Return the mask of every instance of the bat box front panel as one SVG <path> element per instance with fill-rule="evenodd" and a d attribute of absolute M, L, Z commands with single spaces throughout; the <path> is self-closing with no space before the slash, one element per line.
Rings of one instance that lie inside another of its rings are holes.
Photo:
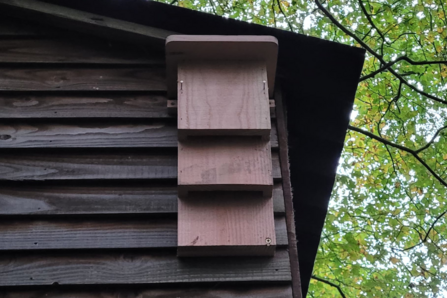
<path fill-rule="evenodd" d="M 230 61 L 189 61 L 179 64 L 178 69 L 178 126 L 180 138 L 193 135 L 258 135 L 269 139 L 271 126 L 266 67 L 264 62 Z"/>
<path fill-rule="evenodd" d="M 270 256 L 274 254 L 276 242 L 275 228 L 273 211 L 273 199 L 269 197 L 264 197 L 260 194 L 245 192 L 199 192 L 190 194 L 186 197 L 179 197 L 179 211 L 178 256 L 211 256 L 234 255 L 249 255 Z"/>

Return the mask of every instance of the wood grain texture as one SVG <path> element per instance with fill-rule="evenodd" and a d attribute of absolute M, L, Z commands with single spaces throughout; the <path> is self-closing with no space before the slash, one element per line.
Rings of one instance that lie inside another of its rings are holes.
<path fill-rule="evenodd" d="M 274 254 L 276 245 L 275 226 L 273 214 L 273 198 L 264 197 L 260 194 L 237 192 L 211 192 L 209 193 L 191 193 L 186 197 L 179 197 L 178 208 L 178 256 L 270 256 Z"/>
<path fill-rule="evenodd" d="M 41 23 L 45 23 L 49 25 L 81 32 L 80 33 L 99 36 L 106 39 L 118 39 L 135 42 L 156 44 L 160 45 L 164 44 L 166 38 L 173 33 L 169 31 L 153 27 L 145 26 L 95 14 L 43 2 L 36 2 L 32 0 L 0 0 L 0 11 L 7 13 L 9 15 L 16 16 Z"/>
<path fill-rule="evenodd" d="M 25 68 L 10 68 L 2 67 L 0 70 L 0 91 L 133 91 L 165 91 L 166 88 L 164 68 L 105 68 L 101 69 L 95 68 L 47 68 L 43 69 Z"/>
<path fill-rule="evenodd" d="M 124 187 L 103 187 L 81 186 L 74 187 L 51 185 L 30 186 L 26 184 L 14 187 L 10 186 L 0 186 L 0 215 L 19 215 L 23 216 L 32 215 L 96 215 L 119 214 L 173 214 L 177 213 L 177 188 L 168 186 L 164 187 L 132 186 Z M 282 188 L 280 184 L 275 184 L 273 191 L 273 196 L 274 214 L 279 215 L 284 214 L 284 201 Z"/>
<path fill-rule="evenodd" d="M 288 253 L 283 249 L 278 249 L 274 258 L 247 257 L 241 258 L 177 258 L 174 251 L 153 251 L 145 253 L 113 253 L 109 252 L 93 253 L 72 253 L 68 255 L 51 253 L 47 254 L 34 254 L 30 256 L 4 254 L 0 255 L 0 286 L 51 285 L 55 283 L 62 285 L 70 285 L 153 284 L 166 283 L 171 284 L 194 283 L 201 282 L 205 283 L 216 282 L 287 282 L 291 281 Z"/>
<path fill-rule="evenodd" d="M 84 289 L 75 290 L 59 289 L 21 290 L 14 290 L 10 289 L 2 291 L 0 298 L 95 298 L 146 298 L 150 297 L 159 298 L 172 298 L 176 297 L 187 298 L 291 298 L 292 294 L 290 285 L 269 285 L 263 284 L 235 286 L 236 285 L 227 285 L 211 284 L 209 285 L 171 288 L 158 286 L 156 287 L 138 287 L 130 289 L 123 289 L 122 287 L 117 289 L 92 289 L 88 290 Z"/>
<path fill-rule="evenodd" d="M 271 96 L 273 95 L 278 53 L 278 40 L 274 37 L 270 35 L 170 35 L 166 41 L 166 51 L 168 79 L 168 97 L 175 98 L 177 94 L 177 72 L 178 64 L 186 60 L 208 60 L 233 61 L 264 61 L 267 67 L 268 87 Z"/>
<path fill-rule="evenodd" d="M 178 71 L 178 121 L 179 137 L 183 138 L 192 135 L 260 135 L 268 138 L 271 129 L 266 68 L 264 63 L 258 62 L 230 62 L 191 61 L 179 64 Z"/>
<path fill-rule="evenodd" d="M 265 196 L 271 196 L 273 183 L 272 174 L 272 160 L 271 155 L 270 142 L 261 140 L 259 137 L 205 137 L 190 139 L 179 142 L 178 153 L 178 179 L 179 193 L 184 194 L 191 191 L 232 190 L 255 191 L 263 191 Z"/>
<path fill-rule="evenodd" d="M 136 47 L 104 40 L 74 37 L 70 39 L 15 39 L 3 40 L 0 44 L 0 63 L 16 63 L 28 65 L 32 63 L 59 64 L 57 63 L 72 64 L 102 64 L 147 65 L 153 65 L 164 66 L 165 62 L 163 53 L 158 53 L 152 52 L 141 47 Z"/>
<path fill-rule="evenodd" d="M 173 155 L 161 155 L 141 154 L 125 155 L 103 154 L 86 154 L 82 155 L 66 154 L 31 154 L 21 155 L 4 154 L 0 155 L 0 179 L 9 180 L 47 180 L 112 179 L 173 179 L 177 177 L 177 158 Z"/>
<path fill-rule="evenodd" d="M 175 247 L 177 243 L 176 238 L 177 231 L 176 227 L 175 220 L 154 220 L 138 221 L 126 219 L 118 220 L 113 220 L 83 221 L 72 219 L 74 220 L 32 221 L 13 221 L 1 220 L 0 238 L 2 239 L 0 246 L 0 250 L 24 250 L 47 249 L 76 249 L 123 248 Z"/>
<path fill-rule="evenodd" d="M 131 122 L 125 123 L 118 123 L 110 121 L 104 122 L 89 122 L 82 124 L 36 123 L 29 123 L 18 124 L 14 123 L 6 124 L 0 124 L 0 148 L 119 148 L 151 147 L 155 148 L 159 147 L 164 148 L 174 148 L 178 147 L 176 123 L 148 120 L 146 124 L 136 124 Z M 272 146 L 277 148 L 277 142 L 276 129 L 271 129 Z"/>
<path fill-rule="evenodd" d="M 142 95 L 122 95 L 114 93 L 107 95 L 75 95 L 54 95 L 48 94 L 38 95 L 4 95 L 0 94 L 0 118 L 7 119 L 26 119 L 33 118 L 37 119 L 52 118 L 115 118 L 177 118 L 177 100 L 167 100 L 165 95 L 152 94 Z M 275 112 L 271 110 L 271 119 L 276 118 Z M 277 127 L 273 120 L 272 127 L 275 133 Z M 175 106 L 170 108 L 170 103 L 174 102 Z"/>
<path fill-rule="evenodd" d="M 124 154 L 120 155 L 114 154 L 84 154 L 80 155 L 72 154 L 37 154 L 31 152 L 25 155 L 8 153 L 2 153 L 0 156 L 0 180 L 26 181 L 39 180 L 86 180 L 97 179 L 101 180 L 110 179 L 123 179 L 127 180 L 136 179 L 177 179 L 177 156 L 172 154 Z M 273 179 L 281 179 L 278 155 L 275 153 L 272 154 L 273 170 Z"/>
<path fill-rule="evenodd" d="M 115 124 L 109 121 L 109 123 L 90 123 L 79 125 L 51 124 L 37 124 L 33 125 L 21 124 L 0 125 L 0 148 L 86 148 L 147 147 L 177 147 L 176 140 L 177 136 L 176 131 L 175 124 L 162 122 L 156 123 L 150 122 L 147 124 Z"/>
<path fill-rule="evenodd" d="M 122 95 L 118 94 L 104 95 L 47 95 L 17 96 L 0 94 L 0 118 L 5 119 L 19 119 L 34 118 L 38 119 L 51 118 L 153 118 L 173 118 L 176 116 L 168 114 L 166 105 L 167 101 L 166 96 L 153 94 L 143 95 Z"/>
<path fill-rule="evenodd" d="M 140 248 L 177 248 L 177 219 L 152 219 L 134 220 L 127 218 L 121 219 L 114 219 L 82 220 L 78 219 L 64 220 L 2 220 L 0 231 L 0 250 L 34 250 L 57 249 L 109 249 Z M 278 217 L 274 222 L 272 217 L 272 235 L 277 234 L 279 247 L 287 245 L 287 232 L 284 217 Z"/>

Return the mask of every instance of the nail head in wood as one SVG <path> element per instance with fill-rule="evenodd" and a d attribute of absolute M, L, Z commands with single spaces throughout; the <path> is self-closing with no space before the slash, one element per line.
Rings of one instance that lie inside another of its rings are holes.
<path fill-rule="evenodd" d="M 173 114 L 171 115 L 177 114 L 177 100 L 167 100 L 167 109 L 169 114 Z"/>

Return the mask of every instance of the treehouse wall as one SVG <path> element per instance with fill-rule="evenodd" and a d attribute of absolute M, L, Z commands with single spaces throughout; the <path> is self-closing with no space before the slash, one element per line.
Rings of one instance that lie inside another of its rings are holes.
<path fill-rule="evenodd" d="M 274 118 L 271 134 L 274 186 L 274 203 L 277 249 L 275 257 L 177 258 L 177 125 L 175 117 L 167 113 L 164 49 L 142 47 L 114 42 L 2 17 L 0 25 L 0 298 L 29 297 L 132 297 L 292 297 L 291 278 L 280 163 L 278 155 L 278 138 Z"/>

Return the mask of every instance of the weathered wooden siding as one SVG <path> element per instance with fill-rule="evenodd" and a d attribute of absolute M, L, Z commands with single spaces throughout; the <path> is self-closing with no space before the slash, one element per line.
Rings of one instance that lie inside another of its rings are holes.
<path fill-rule="evenodd" d="M 102 186 L 97 184 L 103 184 L 108 182 L 93 181 L 94 185 L 90 181 L 86 181 L 81 187 L 72 185 L 64 186 L 58 181 L 51 181 L 47 183 L 39 182 L 37 184 L 8 182 L 0 187 L 0 216 L 15 215 L 86 215 L 143 214 L 163 214 L 175 216 L 177 209 L 177 191 L 173 181 L 132 182 L 122 180 L 119 186 Z M 276 216 L 284 215 L 283 187 L 278 183 L 274 185 L 273 194 L 274 211 Z"/>
<path fill-rule="evenodd" d="M 195 298 L 199 297 L 212 298 L 288 298 L 292 296 L 292 292 L 289 285 L 262 285 L 256 284 L 238 285 L 240 286 L 221 284 L 217 284 L 212 287 L 206 286 L 184 287 L 178 287 L 173 288 L 172 285 L 161 287 L 159 286 L 148 289 L 142 288 L 136 288 L 129 289 L 121 287 L 118 289 L 111 289 L 108 285 L 107 290 L 94 288 L 77 290 L 42 289 L 30 291 L 11 290 L 3 294 L 1 292 L 0 297 L 5 298 L 21 298 L 25 297 L 42 298 L 124 298 L 146 298 L 150 297 L 165 298 L 177 297 L 186 298 Z"/>
<path fill-rule="evenodd" d="M 177 134 L 175 117 L 167 113 L 165 76 L 163 51 L 95 39 L 52 28 L 26 24 L 21 21 L 1 17 L 0 27 L 0 298 L 30 297 L 256 297 L 291 297 L 291 281 L 280 167 L 275 122 L 271 133 L 273 163 L 275 220 L 278 249 L 274 258 L 202 258 L 182 259 L 176 257 L 177 209 L 176 187 L 177 171 Z M 21 286 L 40 286 L 35 289 Z M 176 285 L 174 289 L 162 285 Z"/>

